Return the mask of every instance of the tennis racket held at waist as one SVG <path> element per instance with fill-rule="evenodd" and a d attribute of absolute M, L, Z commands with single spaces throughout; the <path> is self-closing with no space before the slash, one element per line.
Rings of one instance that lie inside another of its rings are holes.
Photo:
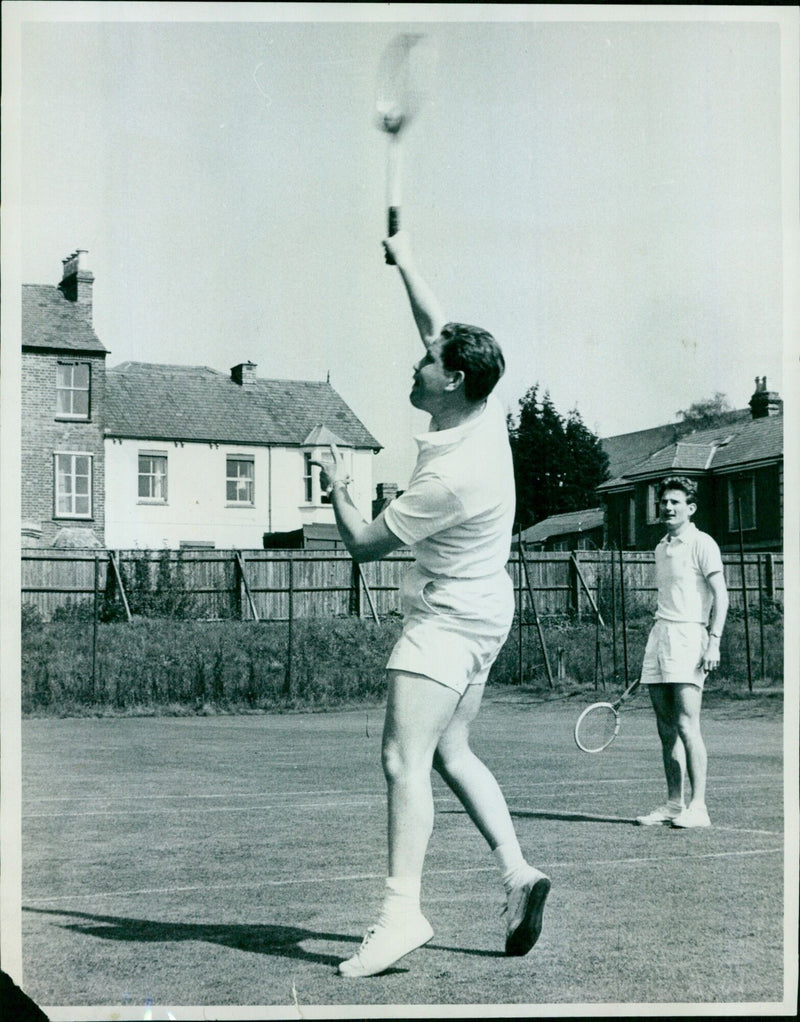
<path fill-rule="evenodd" d="M 620 721 L 619 710 L 622 705 L 640 686 L 640 679 L 636 679 L 614 702 L 600 701 L 592 704 L 583 710 L 575 724 L 574 733 L 575 742 L 580 750 L 587 753 L 598 753 L 609 747 L 619 733 Z"/>

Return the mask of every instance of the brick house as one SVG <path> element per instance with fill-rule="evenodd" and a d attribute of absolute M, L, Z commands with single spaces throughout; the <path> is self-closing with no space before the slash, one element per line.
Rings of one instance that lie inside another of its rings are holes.
<path fill-rule="evenodd" d="M 80 249 L 63 261 L 63 278 L 58 286 L 22 285 L 21 424 L 21 508 L 23 545 L 103 545 L 105 541 L 105 491 L 103 414 L 105 402 L 106 350 L 92 327 L 92 273 L 85 268 L 85 252 Z"/>
<path fill-rule="evenodd" d="M 179 366 L 132 362 L 106 367 L 107 351 L 92 327 L 92 273 L 86 268 L 86 252 L 80 249 L 64 260 L 60 285 L 23 285 L 21 387 L 22 543 L 29 546 L 103 546 L 109 548 L 204 546 L 259 548 L 265 535 L 321 526 L 335 529 L 332 506 L 319 491 L 319 472 L 310 465 L 332 440 L 341 447 L 352 481 L 351 496 L 366 518 L 371 512 L 373 456 L 381 446 L 328 382 L 258 379 L 254 362 L 242 362 L 225 374 L 204 366 Z"/>
<path fill-rule="evenodd" d="M 693 520 L 700 529 L 714 536 L 723 552 L 739 550 L 739 512 L 741 508 L 742 546 L 746 551 L 781 552 L 783 539 L 783 425 L 782 402 L 777 393 L 767 389 L 766 377 L 758 378 L 747 410 L 730 413 L 712 427 L 681 434 L 680 423 L 601 441 L 611 461 L 613 475 L 597 489 L 606 509 L 606 545 L 615 546 L 620 530 L 624 549 L 652 550 L 664 533 L 658 521 L 657 488 L 661 479 L 678 474 L 695 480 L 698 490 L 698 508 Z"/>

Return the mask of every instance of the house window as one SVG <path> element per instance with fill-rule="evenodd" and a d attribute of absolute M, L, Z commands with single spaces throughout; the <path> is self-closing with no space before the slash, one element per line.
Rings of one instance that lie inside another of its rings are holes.
<path fill-rule="evenodd" d="M 90 407 L 90 368 L 88 364 L 80 363 L 59 363 L 57 367 L 56 390 L 56 413 L 58 417 L 78 419 L 88 419 Z"/>
<path fill-rule="evenodd" d="M 252 456 L 235 455 L 226 457 L 226 498 L 228 504 L 253 506 L 254 502 L 254 460 Z"/>
<path fill-rule="evenodd" d="M 751 475 L 733 478 L 728 481 L 728 527 L 730 532 L 739 532 L 739 506 L 741 509 L 741 526 L 743 531 L 756 529 L 755 478 Z"/>
<path fill-rule="evenodd" d="M 657 524 L 660 520 L 660 514 L 658 494 L 660 483 L 652 483 L 648 485 L 647 496 L 647 524 Z"/>
<path fill-rule="evenodd" d="M 90 519 L 92 512 L 91 502 L 92 480 L 92 455 L 80 453 L 57 453 L 54 460 L 55 478 L 55 517 Z"/>
<path fill-rule="evenodd" d="M 167 456 L 165 452 L 143 452 L 138 455 L 138 497 L 140 503 L 167 503 Z"/>
<path fill-rule="evenodd" d="M 627 542 L 630 547 L 635 547 L 636 543 L 636 507 L 635 496 L 630 496 L 628 503 L 628 533 Z"/>
<path fill-rule="evenodd" d="M 304 475 L 303 479 L 304 487 L 304 498 L 306 503 L 311 503 L 313 500 L 313 481 L 311 459 L 311 454 L 308 452 L 304 452 Z"/>

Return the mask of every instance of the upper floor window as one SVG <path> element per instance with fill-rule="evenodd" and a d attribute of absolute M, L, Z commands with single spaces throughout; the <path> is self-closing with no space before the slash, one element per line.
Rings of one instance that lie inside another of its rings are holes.
<path fill-rule="evenodd" d="M 226 463 L 226 499 L 228 504 L 245 505 L 253 506 L 254 502 L 254 460 L 252 456 L 241 455 L 227 456 Z"/>
<path fill-rule="evenodd" d="M 88 419 L 90 410 L 90 366 L 85 363 L 58 363 L 57 368 L 56 391 L 56 413 L 58 417 L 78 419 Z"/>
<path fill-rule="evenodd" d="M 753 475 L 749 475 L 728 479 L 728 527 L 730 532 L 739 532 L 739 510 L 741 510 L 741 526 L 743 531 L 756 529 L 755 479 Z"/>
<path fill-rule="evenodd" d="M 140 503 L 167 503 L 167 472 L 168 464 L 166 452 L 140 452 L 138 458 L 138 497 Z"/>
<path fill-rule="evenodd" d="M 92 514 L 92 455 L 83 453 L 57 453 L 54 457 L 55 481 L 55 517 L 90 518 Z"/>
<path fill-rule="evenodd" d="M 313 493 L 314 489 L 313 485 L 312 464 L 311 465 L 312 455 L 308 452 L 304 452 L 304 474 L 303 478 L 304 490 L 304 499 L 307 504 L 313 502 Z"/>

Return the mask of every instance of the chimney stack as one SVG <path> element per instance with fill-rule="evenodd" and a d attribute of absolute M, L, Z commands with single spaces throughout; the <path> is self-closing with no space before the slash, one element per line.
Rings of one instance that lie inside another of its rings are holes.
<path fill-rule="evenodd" d="M 258 365 L 249 361 L 232 367 L 231 372 L 231 379 L 238 385 L 244 387 L 251 387 L 256 381 L 255 371 Z"/>
<path fill-rule="evenodd" d="M 62 260 L 62 279 L 59 285 L 59 289 L 67 300 L 75 303 L 84 310 L 90 323 L 92 319 L 92 291 L 94 276 L 86 265 L 87 250 L 77 249 L 73 254 Z"/>
<path fill-rule="evenodd" d="M 377 517 L 380 512 L 394 500 L 399 494 L 398 484 L 393 482 L 385 482 L 376 484 L 376 498 L 372 503 L 372 515 L 373 519 Z"/>
<path fill-rule="evenodd" d="M 783 402 L 776 391 L 767 391 L 767 377 L 755 378 L 755 390 L 749 402 L 751 413 L 753 419 L 778 415 L 782 412 Z"/>

